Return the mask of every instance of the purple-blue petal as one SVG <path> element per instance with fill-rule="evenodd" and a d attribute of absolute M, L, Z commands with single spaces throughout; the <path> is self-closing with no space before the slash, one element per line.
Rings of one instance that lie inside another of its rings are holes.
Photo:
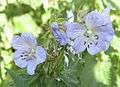
<path fill-rule="evenodd" d="M 75 39 L 73 46 L 72 46 L 76 54 L 77 54 L 84 51 L 86 49 L 85 40 L 83 38 L 79 37 Z"/>
<path fill-rule="evenodd" d="M 36 49 L 36 56 L 37 60 L 36 58 L 37 64 L 43 63 L 46 59 L 46 53 L 45 49 L 40 46 L 39 45 Z"/>
<path fill-rule="evenodd" d="M 92 55 L 94 55 L 102 51 L 103 51 L 107 50 L 109 46 L 109 42 L 103 41 L 104 40 L 100 40 L 96 43 L 98 44 L 94 43 L 94 41 L 91 41 L 92 44 L 89 44 L 89 46 L 87 48 L 88 53 Z"/>
<path fill-rule="evenodd" d="M 21 36 L 14 36 L 12 40 L 11 44 L 13 48 L 18 50 L 19 49 L 29 49 L 31 47 L 35 47 L 37 44 L 36 40 L 32 35 L 31 33 L 22 33 Z"/>
<path fill-rule="evenodd" d="M 35 70 L 37 66 L 36 59 L 32 59 L 34 60 L 29 60 L 28 63 L 27 68 L 27 72 L 30 76 L 31 75 L 35 74 Z"/>
<path fill-rule="evenodd" d="M 27 43 L 34 47 L 35 45 L 36 47 L 37 43 L 36 38 L 30 33 L 26 32 L 21 34 L 21 38 L 24 38 L 22 39 L 26 41 L 26 43 Z"/>
<path fill-rule="evenodd" d="M 66 33 L 63 34 L 62 35 L 58 29 L 58 23 L 57 22 L 53 22 L 52 25 L 52 31 L 55 38 L 58 42 L 60 45 L 66 45 L 68 41 L 68 37 L 67 37 Z"/>
<path fill-rule="evenodd" d="M 66 22 L 65 21 L 64 26 L 66 26 L 67 30 L 66 29 L 66 33 L 69 38 L 74 39 L 81 35 L 85 32 L 85 28 L 79 23 L 75 22 Z"/>
<path fill-rule="evenodd" d="M 27 56 L 21 56 L 23 52 L 24 53 L 27 51 L 23 50 L 17 50 L 16 52 L 15 50 L 14 57 L 14 61 L 17 66 L 21 68 L 25 68 L 27 66 L 27 62 L 23 57 L 27 58 Z"/>
<path fill-rule="evenodd" d="M 100 37 L 104 39 L 103 40 L 110 42 L 113 38 L 114 36 L 114 31 L 112 27 L 113 26 L 109 24 L 104 26 L 98 27 L 96 28 L 97 32 L 101 33 L 100 34 Z"/>
<path fill-rule="evenodd" d="M 97 27 L 104 25 L 111 24 L 110 17 L 101 13 L 100 13 L 96 11 L 93 11 L 89 13 L 85 16 L 85 23 L 87 27 L 87 28 L 91 29 L 95 28 L 94 29 Z"/>

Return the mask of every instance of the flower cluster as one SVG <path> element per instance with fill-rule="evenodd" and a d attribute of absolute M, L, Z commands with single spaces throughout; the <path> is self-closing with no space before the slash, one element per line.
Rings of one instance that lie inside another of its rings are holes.
<path fill-rule="evenodd" d="M 52 27 L 53 33 L 56 39 L 60 44 L 60 45 L 64 45 L 68 44 L 72 47 L 76 54 L 77 54 L 84 51 L 86 48 L 88 52 L 88 53 L 92 55 L 94 55 L 104 50 L 107 50 L 109 46 L 110 42 L 112 39 L 114 35 L 114 32 L 112 26 L 112 22 L 110 21 L 110 17 L 108 15 L 110 11 L 110 8 L 109 7 L 105 9 L 104 10 L 102 13 L 96 12 L 98 11 L 93 11 L 89 13 L 86 15 L 85 15 L 84 19 L 84 23 L 81 24 L 76 22 L 64 22 L 63 25 L 66 29 L 66 30 L 62 35 L 60 31 L 58 31 L 58 25 L 55 21 L 52 25 Z M 69 44 L 70 40 L 74 41 L 73 42 L 73 44 Z"/>
<path fill-rule="evenodd" d="M 102 13 L 96 12 L 98 11 L 93 11 L 89 13 L 84 16 L 84 21 L 83 23 L 75 22 L 65 22 L 61 23 L 61 28 L 63 29 L 59 29 L 60 27 L 58 22 L 53 22 L 52 25 L 52 32 L 55 38 L 60 45 L 68 45 L 73 49 L 76 54 L 80 53 L 87 49 L 88 53 L 92 55 L 94 55 L 102 51 L 107 50 L 114 35 L 114 32 L 112 26 L 112 21 L 111 23 L 110 18 L 108 15 L 110 11 L 110 8 L 106 8 Z M 14 61 L 15 63 L 18 67 L 23 68 L 27 67 L 27 71 L 29 75 L 33 75 L 38 64 L 43 63 L 46 59 L 46 54 L 47 52 L 42 47 L 37 45 L 37 41 L 36 40 L 31 33 L 23 33 L 19 36 L 15 36 L 12 41 L 12 46 L 15 50 L 14 57 Z M 72 45 L 71 43 L 72 41 Z"/>

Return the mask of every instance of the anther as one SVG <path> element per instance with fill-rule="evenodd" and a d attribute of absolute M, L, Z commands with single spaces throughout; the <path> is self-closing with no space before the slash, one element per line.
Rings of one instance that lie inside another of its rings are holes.
<path fill-rule="evenodd" d="M 89 38 L 88 34 L 86 37 Z"/>
<path fill-rule="evenodd" d="M 92 45 L 92 43 L 89 44 Z"/>
<path fill-rule="evenodd" d="M 84 41 L 84 46 L 86 43 L 86 41 Z"/>
<path fill-rule="evenodd" d="M 96 37 L 94 38 L 98 40 L 99 39 L 98 35 L 93 36 Z"/>
<path fill-rule="evenodd" d="M 99 43 L 97 42 L 94 44 L 97 45 Z"/>
<path fill-rule="evenodd" d="M 88 45 L 88 49 L 90 46 L 91 45 Z"/>
<path fill-rule="evenodd" d="M 23 57 L 23 55 L 20 55 L 20 57 Z"/>

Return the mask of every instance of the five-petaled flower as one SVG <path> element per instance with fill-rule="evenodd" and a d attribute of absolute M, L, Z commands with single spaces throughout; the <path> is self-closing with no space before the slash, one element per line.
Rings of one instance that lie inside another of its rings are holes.
<path fill-rule="evenodd" d="M 17 36 L 13 37 L 12 44 L 12 46 L 15 50 L 14 57 L 14 61 L 17 66 L 21 68 L 23 68 L 27 67 L 27 72 L 29 75 L 33 75 L 35 72 L 35 68 L 36 70 L 37 65 L 44 62 L 46 58 L 46 51 L 41 46 L 37 46 L 37 42 L 36 40 L 31 33 L 22 33 L 21 36 Z"/>
<path fill-rule="evenodd" d="M 67 33 L 66 31 L 68 37 L 74 40 L 74 42 L 72 46 L 72 47 L 76 53 L 78 53 L 83 52 L 86 48 L 89 53 L 89 54 L 94 55 L 101 51 L 106 50 L 107 50 L 112 39 L 114 35 L 114 32 L 112 26 L 112 22 L 110 21 L 110 17 L 108 15 L 109 11 L 110 13 L 110 8 L 106 8 L 102 13 L 96 12 L 98 11 L 93 11 L 89 13 L 84 17 L 85 23 L 83 24 L 78 23 L 74 23 L 70 22 L 72 23 L 66 22 L 65 24 L 67 27 Z"/>

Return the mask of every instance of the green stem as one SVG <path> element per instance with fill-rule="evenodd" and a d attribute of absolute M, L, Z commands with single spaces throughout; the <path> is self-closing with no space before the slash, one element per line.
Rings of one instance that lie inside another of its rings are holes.
<path fill-rule="evenodd" d="M 54 74 L 55 73 L 57 68 L 59 68 L 60 64 L 61 64 L 64 57 L 63 58 L 64 51 L 64 47 L 61 51 L 59 56 L 58 57 L 57 59 L 56 57 L 56 61 L 53 65 L 52 71 L 50 72 L 50 76 Z"/>

